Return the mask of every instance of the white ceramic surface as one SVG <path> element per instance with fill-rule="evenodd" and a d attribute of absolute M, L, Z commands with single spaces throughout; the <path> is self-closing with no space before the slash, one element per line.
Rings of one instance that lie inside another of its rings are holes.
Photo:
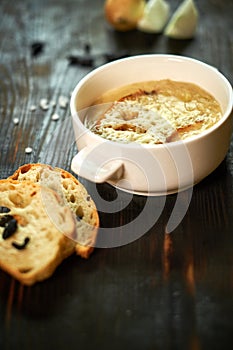
<path fill-rule="evenodd" d="M 171 55 L 152 54 L 135 56 L 115 61 L 102 66 L 92 71 L 79 82 L 72 93 L 70 105 L 77 146 L 79 151 L 77 155 L 73 158 L 71 166 L 72 170 L 81 176 L 95 182 L 108 182 L 126 191 L 147 195 L 160 195 L 176 192 L 193 186 L 212 172 L 222 162 L 228 150 L 232 131 L 232 110 L 233 100 L 232 87 L 226 78 L 215 68 L 197 60 L 186 57 Z M 160 145 L 139 145 L 134 143 L 123 144 L 106 140 L 88 130 L 83 123 L 87 109 L 101 95 L 111 89 L 136 82 L 161 79 L 169 79 L 194 83 L 202 87 L 214 96 L 220 104 L 223 112 L 221 120 L 208 130 L 199 135 L 184 141 L 178 141 Z"/>

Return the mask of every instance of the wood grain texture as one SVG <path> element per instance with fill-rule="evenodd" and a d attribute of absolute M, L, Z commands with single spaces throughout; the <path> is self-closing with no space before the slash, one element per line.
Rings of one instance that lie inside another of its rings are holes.
<path fill-rule="evenodd" d="M 214 172 L 194 188 L 190 205 L 184 219 L 170 235 L 166 235 L 166 226 L 177 196 L 151 198 L 149 211 L 145 211 L 148 201 L 145 197 L 133 196 L 117 191 L 107 184 L 97 186 L 80 178 L 96 201 L 100 213 L 101 227 L 107 229 L 111 236 L 115 227 L 120 238 L 125 234 L 124 227 L 142 213 L 144 226 L 140 238 L 127 245 L 110 249 L 97 249 L 88 261 L 72 256 L 59 267 L 52 278 L 31 288 L 24 287 L 0 270 L 0 349 L 59 349 L 78 347 L 89 349 L 193 349 L 229 349 L 232 343 L 233 305 L 232 301 L 233 289 L 232 269 L 233 243 L 233 155 L 231 146 L 225 160 Z M 61 95 L 68 97 L 79 80 L 94 68 L 112 59 L 135 54 L 150 53 L 170 53 L 189 56 L 199 59 L 216 67 L 233 83 L 233 41 L 232 24 L 233 4 L 232 0 L 196 0 L 200 15 L 197 34 L 193 40 L 178 41 L 165 38 L 162 34 L 147 34 L 136 31 L 121 33 L 115 31 L 105 22 L 103 14 L 103 0 L 40 0 L 0 1 L 0 177 L 5 178 L 21 165 L 28 162 L 45 162 L 70 170 L 70 163 L 76 151 L 68 104 L 65 109 L 60 107 L 58 101 Z M 56 102 L 46 110 L 39 108 L 41 98 Z M 173 12 L 180 2 L 176 0 L 170 1 Z M 54 113 L 59 114 L 60 119 L 54 122 L 51 118 Z M 32 147 L 32 153 L 26 154 L 24 149 L 28 146 Z M 128 231 L 129 237 L 134 237 L 133 229 Z M 19 119 L 18 125 L 13 124 L 14 117 Z M 150 220 L 160 212 L 158 219 Z M 36 106 L 36 111 L 31 111 L 31 106 Z"/>

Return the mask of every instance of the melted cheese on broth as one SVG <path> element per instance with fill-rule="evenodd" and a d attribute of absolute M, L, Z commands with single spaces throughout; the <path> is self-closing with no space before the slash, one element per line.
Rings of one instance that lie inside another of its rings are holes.
<path fill-rule="evenodd" d="M 180 82 L 166 79 L 164 80 L 143 82 L 132 84 L 113 90 L 109 91 L 103 95 L 96 101 L 94 105 L 110 103 L 95 121 L 86 119 L 86 126 L 95 133 L 106 139 L 113 141 L 126 143 L 131 142 L 136 142 L 144 144 L 159 144 L 167 142 L 171 142 L 180 139 L 186 139 L 199 134 L 211 127 L 221 118 L 222 114 L 220 106 L 216 99 L 206 91 L 194 84 L 185 82 Z"/>

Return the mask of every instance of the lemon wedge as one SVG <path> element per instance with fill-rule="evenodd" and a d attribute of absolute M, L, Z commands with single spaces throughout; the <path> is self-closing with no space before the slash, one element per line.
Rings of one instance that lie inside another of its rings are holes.
<path fill-rule="evenodd" d="M 144 32 L 155 33 L 161 32 L 166 24 L 168 20 L 170 12 L 170 5 L 164 0 L 149 0 L 146 4 L 144 10 L 144 12 L 142 18 L 138 21 L 137 26 L 138 29 Z"/>
<path fill-rule="evenodd" d="M 164 33 L 167 37 L 170 37 L 176 39 L 188 39 L 192 38 L 195 34 L 198 21 L 198 11 L 193 0 L 184 0 L 179 6 L 177 9 L 174 13 L 166 27 Z"/>

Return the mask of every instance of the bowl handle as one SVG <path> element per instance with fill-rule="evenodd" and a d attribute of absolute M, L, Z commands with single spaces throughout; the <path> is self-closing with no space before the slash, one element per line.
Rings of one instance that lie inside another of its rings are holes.
<path fill-rule="evenodd" d="M 93 151 L 93 146 L 86 146 L 73 157 L 71 164 L 71 168 L 73 172 L 82 177 L 95 183 L 102 183 L 108 180 L 117 180 L 123 177 L 124 170 L 124 165 L 122 160 L 115 159 L 106 161 L 104 164 L 100 157 L 95 156 L 97 155 Z"/>

